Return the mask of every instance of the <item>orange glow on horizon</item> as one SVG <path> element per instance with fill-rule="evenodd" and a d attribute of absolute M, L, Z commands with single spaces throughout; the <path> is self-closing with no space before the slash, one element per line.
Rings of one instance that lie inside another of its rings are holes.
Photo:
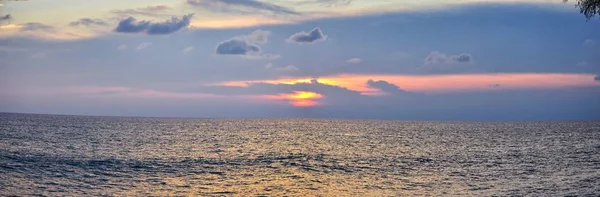
<path fill-rule="evenodd" d="M 288 96 L 288 99 L 297 100 L 317 99 L 323 98 L 323 96 L 319 94 L 312 92 L 311 92 L 298 91 L 293 94 L 287 95 L 285 96 Z"/>
<path fill-rule="evenodd" d="M 290 101 L 290 104 L 297 107 L 310 107 L 319 105 L 319 103 L 315 101 L 311 100 L 298 100 L 296 101 Z"/>
<path fill-rule="evenodd" d="M 262 97 L 264 98 L 274 100 L 283 100 L 287 101 L 292 105 L 298 107 L 309 107 L 316 106 L 320 104 L 316 100 L 323 98 L 324 98 L 324 96 L 314 92 L 299 91 L 295 91 L 293 94 L 289 94 L 269 95 Z"/>
<path fill-rule="evenodd" d="M 594 80 L 594 74 L 568 74 L 546 73 L 498 73 L 494 74 L 459 74 L 437 75 L 373 75 L 351 74 L 344 74 L 321 77 L 316 79 L 319 83 L 334 86 L 336 86 L 359 92 L 364 95 L 383 95 L 378 90 L 367 86 L 366 82 L 371 79 L 374 80 L 383 80 L 398 86 L 402 89 L 408 91 L 428 93 L 458 92 L 467 91 L 495 90 L 489 87 L 494 84 L 500 85 L 497 89 L 528 89 L 576 87 L 593 86 L 600 86 L 600 82 Z M 316 78 L 282 78 L 275 80 L 235 81 L 224 82 L 216 85 L 247 87 L 251 83 L 286 84 L 310 83 Z"/>

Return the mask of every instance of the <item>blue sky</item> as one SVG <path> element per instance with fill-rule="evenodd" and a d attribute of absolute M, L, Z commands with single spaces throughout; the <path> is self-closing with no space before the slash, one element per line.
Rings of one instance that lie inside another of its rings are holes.
<path fill-rule="evenodd" d="M 69 1 L 30 0 L 26 1 L 0 1 L 0 111 L 11 112 L 105 115 L 218 117 L 317 117 L 428 120 L 577 120 L 600 119 L 600 20 L 593 18 L 587 21 L 573 5 L 559 0 L 467 1 L 386 1 L 308 0 L 286 1 L 220 0 L 154 1 Z"/>

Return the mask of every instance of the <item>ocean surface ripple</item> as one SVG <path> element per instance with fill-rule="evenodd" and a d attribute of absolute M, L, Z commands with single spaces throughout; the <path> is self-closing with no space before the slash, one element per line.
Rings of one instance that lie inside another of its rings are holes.
<path fill-rule="evenodd" d="M 214 119 L 103 117 L 18 114 L 0 113 L 0 196 L 600 196 L 600 121 L 576 122 L 449 122 L 307 119 Z"/>

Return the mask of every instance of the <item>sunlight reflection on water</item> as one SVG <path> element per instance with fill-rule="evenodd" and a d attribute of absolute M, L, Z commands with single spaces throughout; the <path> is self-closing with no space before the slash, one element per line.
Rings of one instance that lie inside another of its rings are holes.
<path fill-rule="evenodd" d="M 101 117 L 0 114 L 0 195 L 94 196 L 101 195 L 125 196 L 362 196 L 467 195 L 471 196 L 544 194 L 549 195 L 581 195 L 598 196 L 600 188 L 600 122 L 497 123 L 429 122 L 314 119 L 193 119 Z"/>

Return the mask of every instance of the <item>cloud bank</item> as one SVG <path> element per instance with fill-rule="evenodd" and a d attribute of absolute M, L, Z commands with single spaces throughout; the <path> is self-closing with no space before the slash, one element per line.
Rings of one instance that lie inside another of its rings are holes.
<path fill-rule="evenodd" d="M 29 23 L 21 24 L 20 31 L 31 31 L 46 30 L 50 30 L 54 28 L 51 26 L 40 23 L 35 22 L 31 22 Z"/>
<path fill-rule="evenodd" d="M 288 8 L 270 3 L 253 0 L 186 0 L 187 4 L 198 7 L 203 7 L 208 9 L 212 11 L 229 12 L 242 13 L 254 13 L 263 11 L 267 11 L 272 13 L 281 14 L 286 14 L 297 15 L 301 14 L 289 8 Z"/>
<path fill-rule="evenodd" d="M 377 81 L 370 79 L 367 82 L 367 86 L 393 95 L 398 95 L 406 93 L 407 92 L 401 89 L 397 86 L 393 84 L 386 81 L 380 80 Z"/>
<path fill-rule="evenodd" d="M 120 10 L 116 10 L 110 11 L 115 14 L 128 16 L 135 15 L 151 16 L 154 17 L 158 16 L 162 16 L 165 14 L 160 14 L 160 12 L 164 11 L 169 10 L 172 8 L 166 5 L 152 5 L 154 6 L 150 6 L 133 9 Z"/>

